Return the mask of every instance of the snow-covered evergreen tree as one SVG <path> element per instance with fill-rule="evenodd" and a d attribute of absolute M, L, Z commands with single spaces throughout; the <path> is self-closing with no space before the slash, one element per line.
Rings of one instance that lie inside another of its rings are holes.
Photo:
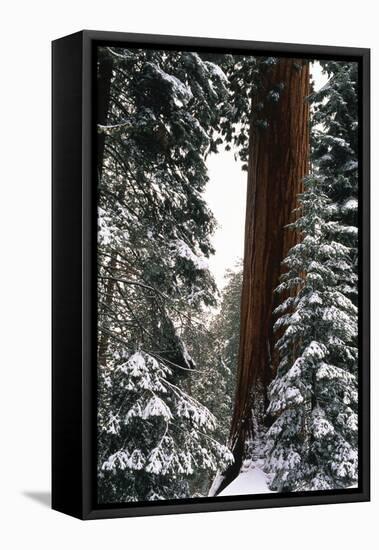
<path fill-rule="evenodd" d="M 192 355 L 198 365 L 198 374 L 193 377 L 192 391 L 194 395 L 214 413 L 218 420 L 217 436 L 219 440 L 226 443 L 229 439 L 230 421 L 232 411 L 236 377 L 239 337 L 240 308 L 242 277 L 242 268 L 239 263 L 235 268 L 227 271 L 225 277 L 226 283 L 221 292 L 220 307 L 218 311 L 211 316 L 211 322 L 204 317 L 203 323 L 204 329 L 192 331 L 188 341 Z"/>
<path fill-rule="evenodd" d="M 207 410 L 184 392 L 195 366 L 183 337 L 189 318 L 188 312 L 200 314 L 204 306 L 215 304 L 216 286 L 206 262 L 213 250 L 210 238 L 216 223 L 202 196 L 207 180 L 205 156 L 213 145 L 213 136 L 219 120 L 218 106 L 225 94 L 225 76 L 215 64 L 195 53 L 185 52 L 115 48 L 99 48 L 99 86 L 104 90 L 102 63 L 108 64 L 109 101 L 106 120 L 98 123 L 99 145 L 103 143 L 103 159 L 99 168 L 98 197 L 98 332 L 99 395 L 98 420 L 98 494 L 100 502 L 190 497 L 188 483 L 194 467 L 213 469 L 229 457 L 227 450 L 213 441 L 212 436 L 203 434 L 215 429 L 215 419 Z"/>
<path fill-rule="evenodd" d="M 312 103 L 314 111 L 312 119 L 312 147 L 311 156 L 314 170 L 323 176 L 323 190 L 332 201 L 334 205 L 333 219 L 344 224 L 357 227 L 358 223 L 358 78 L 358 64 L 353 62 L 321 61 L 321 65 L 329 80 L 323 87 L 312 96 Z M 335 239 L 351 247 L 351 253 L 354 269 L 357 269 L 358 255 L 357 256 L 358 237 L 357 230 L 346 235 L 336 235 Z"/>
<path fill-rule="evenodd" d="M 215 471 L 219 466 L 228 464 L 232 456 L 225 446 L 219 444 L 211 435 L 216 426 L 216 420 L 209 410 L 170 381 L 172 369 L 151 355 L 141 350 L 111 363 L 101 374 L 103 378 L 100 415 L 103 435 L 100 439 L 102 447 L 100 454 L 106 458 L 100 466 L 102 497 L 106 502 L 116 502 L 182 498 L 190 496 L 188 478 L 200 471 Z"/>
<path fill-rule="evenodd" d="M 215 320 L 214 329 L 219 339 L 222 343 L 222 356 L 228 369 L 234 374 L 229 383 L 227 394 L 234 395 L 234 388 L 238 358 L 241 299 L 242 279 L 243 273 L 242 262 L 238 262 L 233 269 L 228 269 L 225 275 L 226 284 L 222 291 L 220 310 Z"/>
<path fill-rule="evenodd" d="M 277 290 L 285 299 L 275 312 L 278 316 L 275 327 L 279 337 L 275 346 L 281 358 L 277 374 L 270 387 L 270 402 L 268 413 L 275 419 L 267 433 L 265 470 L 272 475 L 271 488 L 279 491 L 318 490 L 345 488 L 357 482 L 358 461 L 357 444 L 358 432 L 357 409 L 357 309 L 352 300 L 356 291 L 357 277 L 352 267 L 351 249 L 339 241 L 357 232 L 356 228 L 333 220 L 335 209 L 334 205 L 323 192 L 326 183 L 321 176 L 311 176 L 306 183 L 306 190 L 300 198 L 300 217 L 290 228 L 302 233 L 303 240 L 291 249 L 284 263 L 287 269 Z M 336 241 L 336 234 L 342 238 Z"/>
<path fill-rule="evenodd" d="M 221 105 L 220 113 L 221 119 L 219 126 L 223 141 L 227 142 L 226 149 L 230 150 L 233 144 L 236 151 L 235 155 L 243 162 L 242 169 L 247 171 L 251 125 L 264 130 L 270 123 L 263 114 L 265 103 L 271 105 L 278 103 L 283 89 L 283 82 L 273 87 L 268 85 L 267 78 L 272 70 L 272 67 L 278 63 L 278 58 L 270 56 L 232 55 L 220 56 L 218 61 L 227 78 L 227 95 Z M 255 102 L 254 97 L 260 97 L 262 101 Z"/>
<path fill-rule="evenodd" d="M 321 65 L 328 78 L 327 83 L 319 90 L 313 94 L 311 99 L 313 107 L 312 128 L 312 162 L 314 166 L 323 176 L 324 192 L 335 202 L 343 205 L 348 199 L 357 199 L 358 185 L 358 64 L 353 62 L 320 61 Z M 344 209 L 345 214 L 350 209 Z"/>

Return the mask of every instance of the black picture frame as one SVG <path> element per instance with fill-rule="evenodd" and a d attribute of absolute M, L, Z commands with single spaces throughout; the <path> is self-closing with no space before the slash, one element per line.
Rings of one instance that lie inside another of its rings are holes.
<path fill-rule="evenodd" d="M 358 48 L 151 35 L 85 30 L 52 42 L 52 142 L 53 219 L 52 357 L 52 508 L 81 519 L 89 519 L 228 510 L 368 501 L 370 497 L 370 202 L 370 50 Z M 358 488 L 339 491 L 296 493 L 282 495 L 272 494 L 231 497 L 197 498 L 180 501 L 167 501 L 98 506 L 95 501 L 96 403 L 95 395 L 96 387 L 96 277 L 95 272 L 96 250 L 96 193 L 94 159 L 94 47 L 104 43 L 143 47 L 176 48 L 243 53 L 273 54 L 324 59 L 348 59 L 359 63 L 360 85 L 360 159 L 359 244 L 360 248 L 359 285 L 359 390 L 360 476 Z"/>

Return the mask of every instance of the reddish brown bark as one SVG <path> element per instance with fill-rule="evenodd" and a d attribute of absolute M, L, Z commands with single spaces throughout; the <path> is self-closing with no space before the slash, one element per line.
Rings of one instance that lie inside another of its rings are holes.
<path fill-rule="evenodd" d="M 281 271 L 281 262 L 298 238 L 295 232 L 283 228 L 293 220 L 298 194 L 303 190 L 303 179 L 308 170 L 309 142 L 309 106 L 306 98 L 309 94 L 309 64 L 301 60 L 284 58 L 265 74 L 262 93 L 252 100 L 252 123 L 250 133 L 245 234 L 245 241 L 238 369 L 235 402 L 231 428 L 231 443 L 235 453 L 237 475 L 242 458 L 244 443 L 252 435 L 251 414 L 254 394 L 258 387 L 263 388 L 263 395 L 273 375 L 272 364 L 275 360 L 273 352 L 273 309 L 275 305 L 274 290 L 278 284 Z M 268 93 L 281 85 L 285 85 L 277 102 L 268 99 Z M 257 118 L 268 123 L 267 127 L 257 124 Z"/>

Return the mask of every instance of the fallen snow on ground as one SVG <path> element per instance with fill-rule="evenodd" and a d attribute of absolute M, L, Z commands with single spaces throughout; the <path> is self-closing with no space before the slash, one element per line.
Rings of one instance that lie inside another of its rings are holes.
<path fill-rule="evenodd" d="M 222 491 L 220 492 L 218 496 L 226 496 L 249 495 L 268 493 L 274 492 L 269 489 L 267 476 L 260 467 L 262 462 L 258 460 L 256 461 L 247 463 L 245 462 L 240 474 Z"/>
<path fill-rule="evenodd" d="M 222 491 L 217 495 L 219 496 L 258 495 L 256 494 L 272 493 L 276 492 L 269 489 L 268 485 L 269 483 L 268 475 L 262 470 L 263 462 L 262 458 L 254 461 L 245 461 L 239 475 Z M 216 491 L 222 480 L 218 476 L 214 483 Z M 357 488 L 358 484 L 346 488 L 351 489 Z M 209 496 L 213 496 L 213 494 L 210 493 Z"/>

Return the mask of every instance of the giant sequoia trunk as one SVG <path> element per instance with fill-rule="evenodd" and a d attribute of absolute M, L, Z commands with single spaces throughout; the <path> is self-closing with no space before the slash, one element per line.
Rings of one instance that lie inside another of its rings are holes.
<path fill-rule="evenodd" d="M 308 169 L 309 143 L 309 107 L 307 99 L 309 92 L 309 64 L 301 60 L 283 58 L 263 76 L 263 90 L 252 100 L 252 120 L 250 133 L 244 259 L 238 368 L 236 392 L 230 439 L 236 463 L 225 473 L 225 478 L 218 491 L 222 490 L 240 471 L 246 441 L 254 437 L 252 415 L 258 400 L 267 406 L 267 387 L 275 373 L 276 366 L 273 345 L 273 309 L 275 305 L 274 290 L 278 284 L 282 267 L 281 263 L 288 251 L 296 242 L 298 235 L 283 228 L 293 220 L 298 194 L 303 190 L 303 181 Z M 281 89 L 279 100 L 274 92 Z"/>

